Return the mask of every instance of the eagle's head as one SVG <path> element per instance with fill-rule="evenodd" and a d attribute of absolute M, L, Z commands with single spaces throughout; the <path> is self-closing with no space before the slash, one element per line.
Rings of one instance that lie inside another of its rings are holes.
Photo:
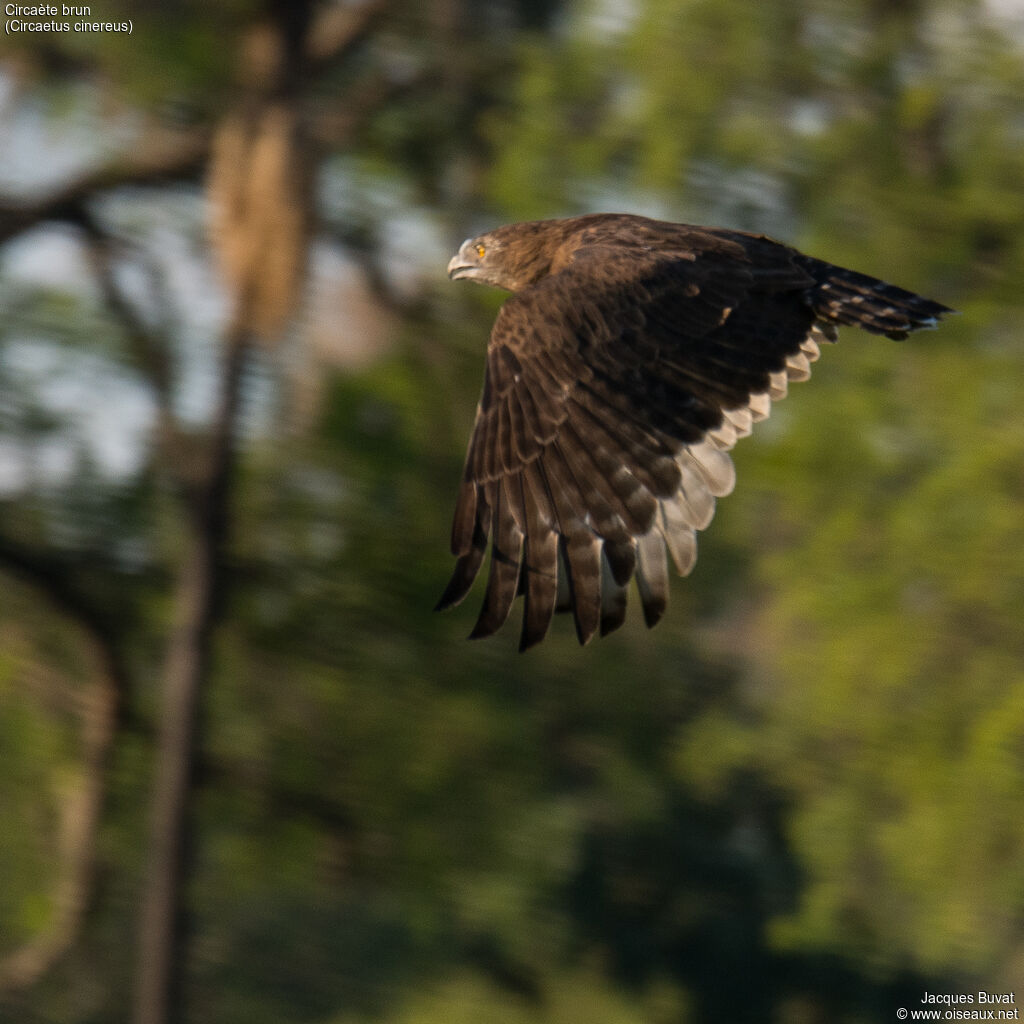
<path fill-rule="evenodd" d="M 495 266 L 500 264 L 497 252 L 497 246 L 492 244 L 488 235 L 466 239 L 448 265 L 447 269 L 449 277 L 453 280 L 468 279 L 501 286 L 500 282 L 494 279 Z"/>
<path fill-rule="evenodd" d="M 516 292 L 538 281 L 551 272 L 553 255 L 564 238 L 560 221 L 540 221 L 502 227 L 482 235 L 466 240 L 448 264 L 448 275 L 453 280 L 466 279 Z"/>

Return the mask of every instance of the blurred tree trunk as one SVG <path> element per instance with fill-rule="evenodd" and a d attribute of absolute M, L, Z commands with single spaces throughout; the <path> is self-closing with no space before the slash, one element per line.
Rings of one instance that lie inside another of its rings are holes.
<path fill-rule="evenodd" d="M 198 714 L 202 688 L 208 674 L 211 637 L 217 619 L 218 599 L 224 577 L 222 553 L 228 526 L 228 508 L 240 387 L 249 333 L 236 320 L 226 340 L 221 397 L 211 436 L 207 476 L 191 501 L 188 542 L 177 584 L 173 628 L 166 653 L 162 684 L 163 690 L 152 804 L 152 832 L 142 909 L 135 1015 L 136 1024 L 153 1024 L 174 1019 L 183 966 L 181 943 L 183 929 L 182 892 L 187 846 L 188 801 L 198 737 Z"/>
<path fill-rule="evenodd" d="M 187 534 L 176 590 L 173 629 L 165 656 L 153 795 L 151 843 L 141 909 L 139 958 L 134 1011 L 135 1024 L 163 1024 L 183 1018 L 181 995 L 186 957 L 184 898 L 189 844 L 189 798 L 196 754 L 200 744 L 200 709 L 211 660 L 211 648 L 225 576 L 224 551 L 227 535 L 241 387 L 247 352 L 255 340 L 269 345 L 283 332 L 294 310 L 303 280 L 310 228 L 308 158 L 297 100 L 312 3 L 285 4 L 277 0 L 269 5 L 269 21 L 254 27 L 242 40 L 239 81 L 243 92 L 236 110 L 225 118 L 213 142 L 207 183 L 211 209 L 211 241 L 233 304 L 232 320 L 225 336 L 219 398 L 206 448 L 192 479 L 183 479 Z"/>

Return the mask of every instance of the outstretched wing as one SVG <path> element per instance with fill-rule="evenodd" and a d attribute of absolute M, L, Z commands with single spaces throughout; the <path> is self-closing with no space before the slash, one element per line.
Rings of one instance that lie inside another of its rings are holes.
<path fill-rule="evenodd" d="M 769 411 L 770 399 L 784 396 L 788 380 L 807 379 L 820 341 L 836 339 L 831 308 L 814 309 L 811 296 L 836 268 L 814 261 L 802 266 L 795 251 L 758 237 L 703 231 L 697 243 L 673 249 L 593 245 L 577 254 L 571 265 L 510 299 L 499 313 L 489 344 L 485 381 L 456 506 L 452 537 L 456 568 L 438 607 L 445 608 L 465 598 L 491 545 L 491 562 L 484 604 L 472 636 L 490 635 L 505 622 L 517 593 L 525 594 L 521 650 L 542 640 L 557 606 L 571 605 L 580 643 L 619 627 L 625 619 L 627 583 L 635 575 L 647 625 L 657 623 L 668 602 L 667 551 L 680 575 L 688 574 L 696 560 L 696 533 L 711 522 L 716 498 L 731 492 L 735 474 L 727 450 Z M 860 276 L 855 283 L 882 284 Z"/>

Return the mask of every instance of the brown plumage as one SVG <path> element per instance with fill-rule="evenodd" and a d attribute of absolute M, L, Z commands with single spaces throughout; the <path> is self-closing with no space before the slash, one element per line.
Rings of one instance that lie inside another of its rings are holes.
<path fill-rule="evenodd" d="M 824 263 L 763 236 L 612 214 L 509 225 L 465 242 L 448 267 L 449 274 L 513 291 L 498 316 L 490 338 L 484 384 L 456 506 L 452 535 L 456 569 L 437 607 L 447 608 L 465 598 L 491 545 L 489 581 L 473 637 L 491 635 L 506 621 L 517 593 L 525 596 L 521 650 L 543 640 L 555 609 L 572 609 L 580 643 L 619 627 L 625 619 L 627 584 L 635 576 L 647 626 L 656 624 L 668 604 L 668 557 L 682 576 L 696 563 L 696 536 L 712 519 L 716 499 L 732 491 L 735 476 L 728 450 L 769 412 L 770 401 L 785 396 L 788 382 L 807 379 L 822 342 L 835 342 L 840 323 L 897 339 L 935 323 L 950 308 L 862 274 Z"/>

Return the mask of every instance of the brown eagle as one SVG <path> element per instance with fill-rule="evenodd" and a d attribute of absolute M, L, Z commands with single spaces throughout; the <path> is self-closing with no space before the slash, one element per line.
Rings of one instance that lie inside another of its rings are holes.
<path fill-rule="evenodd" d="M 464 599 L 492 546 L 485 602 L 471 637 L 491 635 L 506 621 L 517 593 L 526 595 L 520 650 L 543 640 L 555 610 L 572 608 L 579 643 L 618 628 L 626 617 L 626 587 L 635 574 L 647 626 L 660 620 L 668 601 L 667 553 L 681 576 L 696 564 L 696 533 L 709 525 L 717 498 L 732 491 L 736 473 L 727 451 L 786 394 L 788 382 L 806 380 L 821 343 L 837 341 L 837 326 L 846 323 L 895 340 L 936 323 L 950 308 L 887 283 L 813 258 L 765 236 L 615 214 L 595 215 L 508 225 L 466 241 L 448 265 L 449 276 L 505 288 L 514 294 L 501 309 L 490 336 L 484 382 L 455 509 L 451 546 L 458 563 L 437 608 L 448 608 Z"/>

